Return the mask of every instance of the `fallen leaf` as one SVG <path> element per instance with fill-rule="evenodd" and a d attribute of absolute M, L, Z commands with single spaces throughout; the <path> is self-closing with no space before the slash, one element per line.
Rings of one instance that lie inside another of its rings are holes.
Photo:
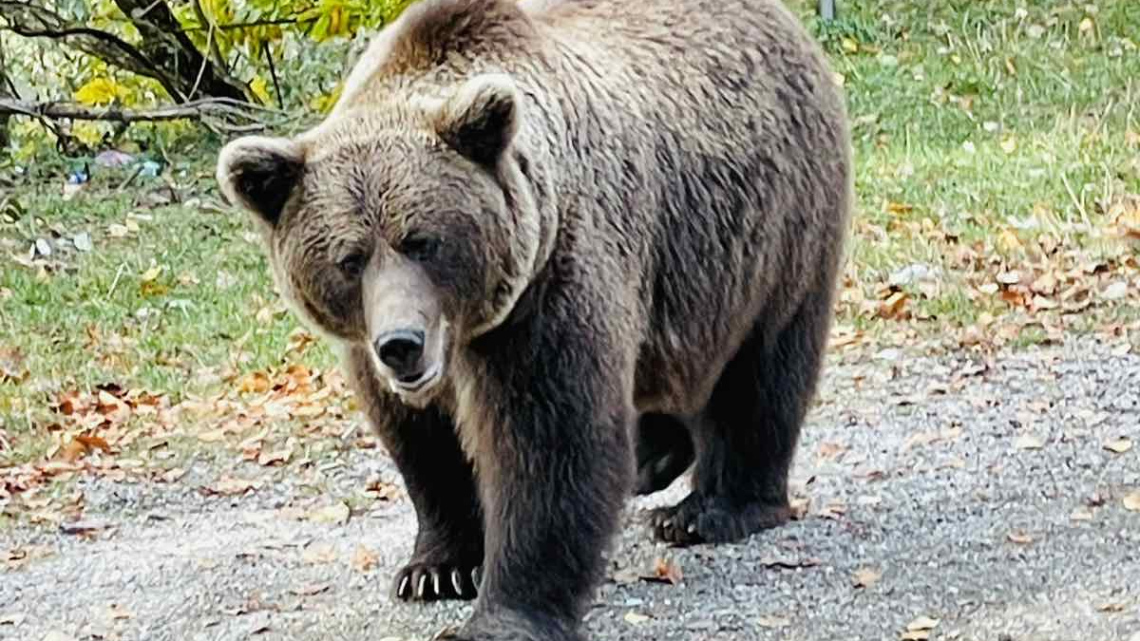
<path fill-rule="evenodd" d="M 1140 512 L 1140 490 L 1127 494 L 1123 499 L 1123 504 L 1126 510 L 1137 512 Z"/>
<path fill-rule="evenodd" d="M 822 442 L 819 448 L 819 458 L 825 460 L 835 459 L 842 453 L 848 449 L 846 445 L 832 442 Z"/>
<path fill-rule="evenodd" d="M 902 633 L 901 637 L 902 641 L 924 641 L 930 638 L 932 631 L 939 624 L 939 620 L 924 616 L 920 616 L 907 625 L 906 631 Z"/>
<path fill-rule="evenodd" d="M 163 270 L 163 266 L 159 265 L 154 265 L 145 271 L 140 277 L 140 281 L 144 283 L 156 280 Z"/>
<path fill-rule="evenodd" d="M 650 616 L 630 611 L 624 616 L 624 620 L 628 623 L 638 625 L 651 620 Z"/>
<path fill-rule="evenodd" d="M 1020 436 L 1015 440 L 1014 445 L 1017 449 L 1026 450 L 1041 450 L 1044 446 L 1044 440 L 1036 436 L 1027 434 Z"/>
<path fill-rule="evenodd" d="M 252 489 L 256 490 L 262 485 L 260 481 L 239 478 L 226 475 L 222 475 L 214 485 L 202 488 L 204 493 L 222 496 L 228 496 L 241 495 Z"/>
<path fill-rule="evenodd" d="M 1026 545 L 1032 543 L 1034 540 L 1031 535 L 1019 530 L 1008 533 L 1008 538 L 1011 542 L 1022 545 Z"/>
<path fill-rule="evenodd" d="M 1078 522 L 1093 521 L 1094 515 L 1092 511 L 1086 508 L 1076 508 L 1069 517 L 1073 521 Z"/>
<path fill-rule="evenodd" d="M 907 625 L 907 630 L 931 630 L 938 626 L 941 620 L 932 618 L 925 616 L 920 616 Z"/>
<path fill-rule="evenodd" d="M 108 607 L 107 616 L 112 620 L 126 620 L 134 618 L 134 614 L 128 610 L 123 606 L 119 604 L 112 604 Z"/>
<path fill-rule="evenodd" d="M 312 511 L 306 516 L 307 520 L 316 523 L 333 524 L 337 525 L 345 523 L 349 518 L 351 510 L 345 502 L 340 501 L 331 504 Z"/>
<path fill-rule="evenodd" d="M 1127 606 L 1122 602 L 1114 601 L 1112 602 L 1107 602 L 1096 605 L 1096 609 L 1101 612 L 1114 613 L 1123 612 Z"/>
<path fill-rule="evenodd" d="M 257 457 L 258 464 L 264 466 L 271 466 L 279 464 L 287 463 L 293 454 L 292 448 L 269 452 L 261 452 Z"/>
<path fill-rule="evenodd" d="M 1122 454 L 1131 450 L 1133 446 L 1132 441 L 1126 437 L 1121 437 L 1109 441 L 1104 444 L 1105 449 L 1118 454 Z"/>
<path fill-rule="evenodd" d="M 785 617 L 775 616 L 761 616 L 756 621 L 760 627 L 772 629 L 777 629 L 785 627 L 791 624 L 791 620 Z"/>
<path fill-rule="evenodd" d="M 312 564 L 324 564 L 333 562 L 336 558 L 336 550 L 331 544 L 314 544 L 305 549 L 302 554 L 302 558 L 305 563 Z"/>
<path fill-rule="evenodd" d="M 645 581 L 649 582 L 668 583 L 674 585 L 680 584 L 683 576 L 680 566 L 675 562 L 669 559 L 657 558 L 654 563 L 652 574 L 648 575 L 642 575 L 640 578 Z"/>
<path fill-rule="evenodd" d="M 908 295 L 904 292 L 896 292 L 890 296 L 879 305 L 878 314 L 882 319 L 902 319 L 905 314 L 905 309 L 908 299 Z"/>
<path fill-rule="evenodd" d="M 856 571 L 853 576 L 853 583 L 855 588 L 867 588 L 871 587 L 880 580 L 882 576 L 882 572 L 873 568 L 863 568 Z"/>
<path fill-rule="evenodd" d="M 327 591 L 332 585 L 328 583 L 320 583 L 316 584 L 311 584 L 295 589 L 290 589 L 291 593 L 297 596 L 312 596 Z"/>
<path fill-rule="evenodd" d="M 175 482 L 184 476 L 187 470 L 180 468 L 172 468 L 162 473 L 160 477 L 164 482 L 171 483 Z"/>
<path fill-rule="evenodd" d="M 8 614 L 0 614 L 0 625 L 18 625 L 26 619 L 26 615 L 18 613 L 10 613 Z"/>
<path fill-rule="evenodd" d="M 377 566 L 379 562 L 379 556 L 368 548 L 361 544 L 358 544 L 354 551 L 351 561 L 351 567 L 356 570 L 362 572 L 368 572 Z"/>

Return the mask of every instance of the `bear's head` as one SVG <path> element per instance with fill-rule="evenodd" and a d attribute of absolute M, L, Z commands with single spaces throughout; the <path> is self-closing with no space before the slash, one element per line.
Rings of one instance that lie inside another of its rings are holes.
<path fill-rule="evenodd" d="M 445 378 L 456 348 L 503 323 L 538 268 L 547 239 L 519 153 L 511 152 L 520 126 L 520 94 L 507 76 L 486 73 L 467 79 L 442 98 L 404 99 L 335 111 L 325 122 L 293 139 L 247 136 L 228 143 L 220 154 L 216 176 L 226 198 L 250 211 L 261 231 L 277 287 L 299 316 L 324 335 L 351 347 L 366 346 L 390 388 L 414 405 L 425 403 Z"/>

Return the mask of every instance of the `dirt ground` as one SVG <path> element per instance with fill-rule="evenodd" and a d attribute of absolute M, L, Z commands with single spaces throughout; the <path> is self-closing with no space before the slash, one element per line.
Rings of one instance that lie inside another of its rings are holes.
<path fill-rule="evenodd" d="M 856 362 L 831 364 L 797 458 L 795 493 L 807 506 L 802 519 L 738 545 L 673 549 L 650 541 L 644 519 L 647 508 L 684 496 L 684 479 L 660 495 L 630 502 L 624 531 L 611 554 L 610 570 L 586 622 L 593 640 L 722 639 L 923 639 L 1140 641 L 1140 446 L 1140 378 L 1140 358 L 1086 338 L 1061 346 L 1002 353 L 988 361 L 957 356 L 910 357 L 889 349 Z M 380 501 L 349 515 L 330 508 L 330 496 L 350 496 L 371 478 L 400 483 L 391 462 L 378 451 L 350 450 L 320 468 L 324 484 L 274 482 L 239 497 L 206 496 L 199 489 L 225 473 L 257 472 L 201 461 L 175 484 L 83 481 L 86 533 L 28 525 L 0 533 L 0 638 L 27 641 L 64 640 L 427 639 L 466 616 L 468 604 L 413 606 L 395 604 L 388 596 L 388 580 L 409 553 L 416 523 L 407 499 Z M 674 582 L 643 580 L 664 574 Z"/>

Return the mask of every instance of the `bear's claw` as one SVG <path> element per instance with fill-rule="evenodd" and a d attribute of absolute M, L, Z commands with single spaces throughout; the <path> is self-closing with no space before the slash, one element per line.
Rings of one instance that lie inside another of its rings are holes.
<path fill-rule="evenodd" d="M 649 521 L 657 540 L 676 545 L 691 545 L 705 543 L 729 543 L 741 540 L 754 533 L 781 525 L 789 520 L 791 513 L 789 506 L 755 501 L 739 505 L 723 497 L 711 496 L 700 496 L 694 493 L 675 506 L 653 510 L 650 514 Z"/>
<path fill-rule="evenodd" d="M 481 568 L 450 565 L 423 564 L 413 563 L 403 568 L 397 575 L 394 581 L 394 597 L 402 601 L 431 602 L 441 600 L 471 600 L 476 598 L 481 577 Z"/>

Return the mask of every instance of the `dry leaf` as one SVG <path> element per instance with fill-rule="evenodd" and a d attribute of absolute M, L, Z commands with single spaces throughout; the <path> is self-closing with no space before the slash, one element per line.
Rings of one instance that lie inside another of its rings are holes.
<path fill-rule="evenodd" d="M 322 507 L 310 512 L 305 519 L 312 522 L 339 525 L 345 523 L 349 518 L 351 510 L 347 504 L 341 500 L 330 505 Z"/>
<path fill-rule="evenodd" d="M 10 613 L 6 614 L 0 614 L 0 626 L 9 625 L 18 625 L 26 619 L 26 615 L 18 613 Z"/>
<path fill-rule="evenodd" d="M 678 585 L 683 577 L 680 566 L 671 559 L 657 558 L 654 563 L 652 574 L 648 575 L 642 575 L 640 578 L 645 581 L 649 582 L 668 583 L 674 585 Z"/>
<path fill-rule="evenodd" d="M 907 625 L 906 631 L 899 637 L 904 641 L 924 641 L 930 638 L 932 630 L 939 624 L 940 620 L 924 616 L 920 616 Z"/>
<path fill-rule="evenodd" d="M 332 586 L 328 583 L 321 583 L 317 584 L 312 584 L 296 589 L 291 589 L 290 592 L 297 596 L 312 596 L 326 591 Z"/>
<path fill-rule="evenodd" d="M 1022 531 L 1018 530 L 1008 534 L 1008 538 L 1011 542 L 1022 545 L 1026 545 L 1031 543 L 1035 540 L 1030 535 Z"/>
<path fill-rule="evenodd" d="M 1125 453 L 1131 450 L 1133 446 L 1132 441 L 1126 437 L 1121 437 L 1109 441 L 1104 444 L 1104 448 L 1112 452 L 1119 454 Z"/>
<path fill-rule="evenodd" d="M 890 296 L 880 304 L 878 311 L 878 315 L 882 318 L 890 320 L 893 319 L 901 319 L 905 314 L 905 309 L 908 299 L 908 295 L 904 292 L 896 292 Z"/>
<path fill-rule="evenodd" d="M 336 550 L 331 544 L 314 544 L 305 549 L 302 555 L 303 561 L 308 564 L 323 564 L 330 563 L 336 560 Z"/>
<path fill-rule="evenodd" d="M 1101 612 L 1112 613 L 1124 612 L 1126 605 L 1122 602 L 1115 602 L 1108 602 L 1102 603 L 1096 606 L 1096 609 Z"/>
<path fill-rule="evenodd" d="M 368 572 L 377 566 L 379 562 L 379 556 L 368 548 L 361 544 L 358 544 L 354 551 L 351 561 L 351 567 L 356 570 L 362 572 Z"/>
<path fill-rule="evenodd" d="M 873 568 L 863 568 L 856 571 L 853 576 L 853 583 L 855 588 L 867 588 L 871 587 L 880 580 L 882 576 L 882 572 Z"/>
<path fill-rule="evenodd" d="M 287 463 L 292 456 L 293 450 L 291 448 L 270 452 L 261 452 L 257 457 L 258 464 L 264 466 L 274 466 L 272 465 Z"/>
<path fill-rule="evenodd" d="M 791 624 L 791 620 L 789 618 L 777 616 L 761 616 L 756 621 L 760 627 L 772 629 L 777 629 L 785 627 Z"/>
<path fill-rule="evenodd" d="M 1140 490 L 1127 494 L 1123 499 L 1123 504 L 1126 510 L 1137 512 L 1140 512 Z"/>
<path fill-rule="evenodd" d="M 204 493 L 222 496 L 230 496 L 241 495 L 252 489 L 255 490 L 261 486 L 261 482 L 253 480 L 238 478 L 223 474 L 213 486 L 209 486 L 202 488 Z"/>
<path fill-rule="evenodd" d="M 848 449 L 846 445 L 832 442 L 822 442 L 819 448 L 819 458 L 825 460 L 835 459 L 842 453 Z"/>
<path fill-rule="evenodd" d="M 628 623 L 638 625 L 648 621 L 652 618 L 651 617 L 631 611 L 624 616 L 624 620 Z"/>
<path fill-rule="evenodd" d="M 1017 449 L 1026 450 L 1039 450 L 1043 448 L 1045 443 L 1044 440 L 1036 436 L 1027 434 L 1020 436 L 1015 440 L 1014 445 Z"/>

